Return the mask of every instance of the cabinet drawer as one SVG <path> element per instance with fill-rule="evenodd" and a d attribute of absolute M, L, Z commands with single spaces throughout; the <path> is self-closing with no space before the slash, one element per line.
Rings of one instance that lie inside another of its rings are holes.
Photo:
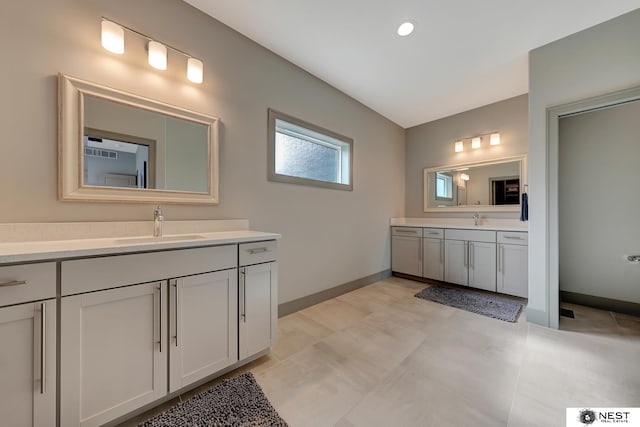
<path fill-rule="evenodd" d="M 434 238 L 440 238 L 440 239 L 444 238 L 444 229 L 432 228 L 424 228 L 423 231 L 423 237 Z"/>
<path fill-rule="evenodd" d="M 61 279 L 62 285 L 62 295 L 68 295 L 160 280 L 232 268 L 237 267 L 237 245 L 220 246 L 146 253 L 64 261 L 62 263 Z"/>
<path fill-rule="evenodd" d="M 277 257 L 277 245 L 276 241 L 265 241 L 261 242 L 244 243 L 239 245 L 239 265 L 243 266 L 267 262 L 276 261 Z"/>
<path fill-rule="evenodd" d="M 49 263 L 42 263 L 23 265 L 0 267 L 0 306 L 15 304 L 51 298 L 56 297 L 56 265 L 53 261 Z"/>
<path fill-rule="evenodd" d="M 445 238 L 448 240 L 463 240 L 479 242 L 496 243 L 496 232 L 489 230 L 480 230 L 458 229 L 445 229 Z"/>
<path fill-rule="evenodd" d="M 498 243 L 505 244 L 528 245 L 528 232 L 510 232 L 498 231 L 497 234 L 497 239 Z"/>
<path fill-rule="evenodd" d="M 422 237 L 422 228 L 414 227 L 392 227 L 392 236 L 397 236 L 418 237 Z"/>

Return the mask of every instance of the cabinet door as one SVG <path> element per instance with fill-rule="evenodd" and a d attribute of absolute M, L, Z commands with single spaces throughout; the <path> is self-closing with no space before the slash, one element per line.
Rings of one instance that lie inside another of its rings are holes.
<path fill-rule="evenodd" d="M 496 243 L 473 242 L 469 242 L 469 286 L 472 287 L 496 292 Z"/>
<path fill-rule="evenodd" d="M 528 298 L 528 247 L 521 245 L 499 244 L 498 263 L 498 292 L 521 297 Z"/>
<path fill-rule="evenodd" d="M 0 308 L 0 391 L 0 409 L 1 419 L 0 424 L 13 427 L 56 426 L 56 308 L 55 299 L 47 301 Z"/>
<path fill-rule="evenodd" d="M 237 320 L 237 268 L 211 273 L 201 274 L 170 280 L 170 393 L 206 377 L 236 362 L 238 345 Z"/>
<path fill-rule="evenodd" d="M 466 241 L 456 240 L 445 240 L 445 281 L 461 285 L 468 285 L 468 250 Z"/>
<path fill-rule="evenodd" d="M 240 359 L 244 359 L 270 347 L 275 342 L 277 335 L 277 262 L 273 262 L 240 268 Z"/>
<path fill-rule="evenodd" d="M 422 238 L 416 237 L 392 236 L 392 258 L 391 262 L 392 266 L 392 271 L 417 276 L 422 276 Z"/>
<path fill-rule="evenodd" d="M 168 352 L 166 338 L 166 282 L 157 282 L 77 295 L 62 298 L 61 309 L 60 425 L 65 427 L 76 426 L 98 426 L 147 404 L 167 394 L 167 356 Z"/>
<path fill-rule="evenodd" d="M 444 242 L 442 239 L 430 238 L 423 238 L 423 277 L 438 280 L 444 280 Z"/>

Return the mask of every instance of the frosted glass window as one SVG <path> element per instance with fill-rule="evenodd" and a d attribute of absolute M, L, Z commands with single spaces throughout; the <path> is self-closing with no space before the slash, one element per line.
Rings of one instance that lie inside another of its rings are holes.
<path fill-rule="evenodd" d="M 347 190 L 352 190 L 352 140 L 316 126 L 269 109 L 269 180 Z"/>
<path fill-rule="evenodd" d="M 436 200 L 453 200 L 453 177 L 448 174 L 437 172 L 436 175 Z"/>

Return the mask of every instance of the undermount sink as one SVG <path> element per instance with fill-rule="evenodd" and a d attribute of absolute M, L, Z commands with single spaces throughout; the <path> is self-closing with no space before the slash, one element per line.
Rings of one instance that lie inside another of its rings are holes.
<path fill-rule="evenodd" d="M 175 241 L 192 240 L 204 239 L 206 237 L 199 235 L 169 235 L 165 236 L 157 237 L 152 236 L 146 237 L 136 237 L 116 239 L 115 242 L 119 244 L 126 244 L 149 243 L 159 243 Z"/>

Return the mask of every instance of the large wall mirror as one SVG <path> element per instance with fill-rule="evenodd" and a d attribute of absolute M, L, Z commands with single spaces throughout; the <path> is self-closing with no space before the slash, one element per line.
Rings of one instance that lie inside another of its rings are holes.
<path fill-rule="evenodd" d="M 199 113 L 66 76 L 59 75 L 59 197 L 63 200 L 146 202 L 161 203 L 218 204 L 218 119 Z"/>
<path fill-rule="evenodd" d="M 462 211 L 485 212 L 492 211 L 501 212 L 519 211 L 521 197 L 526 181 L 527 172 L 526 156 L 524 155 L 479 162 L 447 165 L 424 169 L 424 212 L 455 212 Z"/>

